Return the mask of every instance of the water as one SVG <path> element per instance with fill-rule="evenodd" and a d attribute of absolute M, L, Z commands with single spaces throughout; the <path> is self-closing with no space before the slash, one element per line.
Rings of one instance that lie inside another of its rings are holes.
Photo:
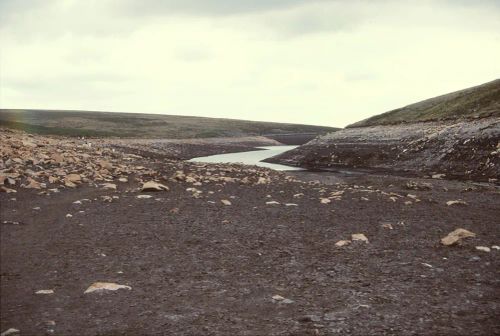
<path fill-rule="evenodd" d="M 299 146 L 266 146 L 264 147 L 257 147 L 265 150 L 255 150 L 251 151 L 207 156 L 194 158 L 188 161 L 196 162 L 211 163 L 238 163 L 248 165 L 254 165 L 282 171 L 303 170 L 302 168 L 270 163 L 261 161 L 295 148 Z"/>

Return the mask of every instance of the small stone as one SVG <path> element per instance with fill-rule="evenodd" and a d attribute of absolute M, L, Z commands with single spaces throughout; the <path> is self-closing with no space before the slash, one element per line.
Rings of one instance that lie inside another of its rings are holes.
<path fill-rule="evenodd" d="M 54 291 L 52 290 L 39 290 L 35 292 L 35 294 L 39 294 L 44 295 L 54 294 Z"/>
<path fill-rule="evenodd" d="M 64 185 L 67 187 L 74 188 L 76 187 L 76 184 L 70 181 L 65 181 Z"/>
<path fill-rule="evenodd" d="M 341 240 L 337 242 L 336 241 L 335 246 L 340 247 L 346 246 L 350 244 L 352 242 L 349 240 Z"/>
<path fill-rule="evenodd" d="M 30 189 L 41 189 L 41 184 L 38 182 L 30 178 L 27 179 L 28 184 L 27 184 L 23 187 Z"/>
<path fill-rule="evenodd" d="M 50 156 L 50 158 L 56 163 L 60 163 L 64 161 L 64 157 L 61 154 L 55 153 Z"/>
<path fill-rule="evenodd" d="M 488 247 L 484 246 L 477 246 L 475 247 L 476 249 L 477 250 L 485 252 L 489 252 L 492 250 Z"/>
<path fill-rule="evenodd" d="M 229 200 L 223 199 L 222 201 L 221 199 L 221 203 L 227 206 L 231 205 L 232 204 Z"/>
<path fill-rule="evenodd" d="M 118 181 L 124 183 L 128 182 L 128 179 L 123 177 L 121 178 L 119 178 Z"/>
<path fill-rule="evenodd" d="M 144 183 L 141 189 L 142 192 L 151 191 L 168 191 L 169 189 L 170 188 L 164 185 L 153 181 L 149 181 L 149 182 Z"/>
<path fill-rule="evenodd" d="M 285 299 L 283 296 L 279 295 L 276 295 L 272 296 L 272 299 L 276 301 L 281 301 Z"/>
<path fill-rule="evenodd" d="M 331 200 L 327 198 L 320 198 L 320 203 L 323 204 L 327 204 L 331 203 Z"/>
<path fill-rule="evenodd" d="M 445 237 L 441 239 L 441 243 L 444 245 L 448 246 L 453 245 L 459 242 L 461 239 L 471 237 L 476 237 L 475 233 L 469 231 L 461 228 L 459 228 L 451 232 Z"/>
<path fill-rule="evenodd" d="M 276 201 L 270 201 L 266 202 L 266 205 L 279 205 L 280 203 Z"/>
<path fill-rule="evenodd" d="M 296 206 L 294 207 L 298 206 L 298 204 L 292 203 L 285 203 L 285 206 L 289 207 L 292 206 Z"/>
<path fill-rule="evenodd" d="M 136 198 L 141 199 L 148 199 L 153 197 L 150 195 L 139 195 L 137 196 L 136 197 Z"/>
<path fill-rule="evenodd" d="M 15 334 L 20 332 L 20 330 L 13 328 L 9 328 L 9 329 L 1 333 L 0 336 L 6 336 Z"/>
<path fill-rule="evenodd" d="M 95 283 L 94 283 L 85 290 L 84 294 L 95 292 L 100 292 L 108 290 L 111 291 L 115 291 L 121 289 L 126 289 L 130 290 L 133 289 L 129 286 L 116 284 L 117 283 L 97 282 Z"/>
<path fill-rule="evenodd" d="M 13 189 L 8 188 L 3 186 L 0 187 L 0 192 L 11 193 L 16 193 L 17 191 Z"/>
<path fill-rule="evenodd" d="M 324 316 L 324 320 L 329 321 L 341 321 L 345 320 L 345 317 L 339 317 L 337 313 L 333 313 L 333 312 L 331 313 L 325 313 Z"/>
<path fill-rule="evenodd" d="M 434 179 L 441 179 L 447 175 L 443 174 L 433 174 L 431 177 Z"/>
<path fill-rule="evenodd" d="M 467 205 L 467 203 L 465 201 L 461 200 L 451 200 L 446 202 L 447 206 L 456 205 Z"/>
<path fill-rule="evenodd" d="M 352 234 L 351 237 L 352 241 L 364 241 L 364 242 L 368 243 L 368 239 L 367 238 L 364 234 L 360 233 L 356 233 L 358 234 Z"/>
<path fill-rule="evenodd" d="M 108 169 L 108 170 L 113 168 L 113 165 L 108 161 L 104 160 L 100 160 L 99 162 L 98 160 L 98 163 L 102 168 L 107 169 Z"/>
<path fill-rule="evenodd" d="M 105 189 L 107 189 L 116 190 L 117 188 L 116 184 L 110 183 L 105 183 L 101 185 L 103 186 L 102 187 Z"/>
<path fill-rule="evenodd" d="M 66 217 L 69 218 L 73 217 L 72 214 L 66 214 Z"/>
<path fill-rule="evenodd" d="M 385 223 L 380 226 L 383 228 L 387 228 L 385 229 L 393 230 L 393 228 L 392 224 L 388 223 Z"/>
<path fill-rule="evenodd" d="M 77 183 L 81 182 L 81 176 L 78 174 L 69 174 L 64 178 L 65 182 L 68 182 Z"/>
<path fill-rule="evenodd" d="M 492 245 L 494 246 L 491 246 L 491 248 L 496 250 L 500 250 L 500 246 L 496 245 Z"/>

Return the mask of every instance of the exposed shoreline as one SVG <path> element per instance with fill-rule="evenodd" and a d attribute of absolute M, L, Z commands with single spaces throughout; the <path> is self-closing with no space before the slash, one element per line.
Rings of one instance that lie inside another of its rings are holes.
<path fill-rule="evenodd" d="M 83 335 L 173 334 L 180 335 L 334 335 L 398 334 L 487 335 L 500 333 L 497 270 L 500 266 L 497 249 L 500 230 L 497 221 L 500 210 L 500 193 L 493 187 L 458 181 L 412 178 L 393 175 L 278 172 L 263 168 L 233 164 L 203 164 L 170 159 L 167 151 L 162 155 L 146 150 L 149 144 L 135 145 L 147 155 L 128 153 L 106 141 L 96 141 L 90 146 L 81 140 L 32 136 L 17 132 L 1 132 L 1 174 L 14 180 L 4 180 L 0 186 L 17 192 L 0 192 L 1 330 L 15 328 L 26 334 Z M 457 228 L 464 228 L 476 234 L 453 247 L 441 245 L 440 239 Z M 131 287 L 111 292 L 83 294 L 93 282 L 109 282 Z M 168 187 L 168 191 L 140 192 L 145 181 L 156 181 Z M 198 155 L 200 149 L 186 146 L 182 156 Z M 369 242 L 352 240 L 352 234 L 364 234 Z M 478 251 L 475 246 L 489 247 L 490 252 Z M 53 294 L 35 294 L 40 290 L 53 290 Z M 342 240 L 350 241 L 345 247 L 335 245 Z"/>

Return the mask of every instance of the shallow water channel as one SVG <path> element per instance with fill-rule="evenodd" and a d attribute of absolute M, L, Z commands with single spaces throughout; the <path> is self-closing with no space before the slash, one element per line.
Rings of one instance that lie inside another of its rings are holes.
<path fill-rule="evenodd" d="M 299 146 L 265 146 L 263 147 L 256 147 L 262 150 L 255 150 L 244 152 L 222 154 L 200 157 L 194 158 L 188 161 L 196 162 L 213 163 L 238 163 L 248 165 L 254 165 L 269 168 L 276 170 L 284 171 L 303 170 L 302 168 L 270 163 L 261 161 L 295 148 Z"/>

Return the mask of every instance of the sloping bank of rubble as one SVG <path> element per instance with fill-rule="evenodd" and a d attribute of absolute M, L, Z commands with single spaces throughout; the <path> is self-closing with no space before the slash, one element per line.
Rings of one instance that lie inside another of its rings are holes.
<path fill-rule="evenodd" d="M 419 175 L 496 182 L 500 175 L 500 118 L 485 118 L 468 121 L 433 122 L 365 127 L 349 128 L 317 138 L 304 145 L 265 161 L 310 168 L 368 168 L 404 172 Z"/>

